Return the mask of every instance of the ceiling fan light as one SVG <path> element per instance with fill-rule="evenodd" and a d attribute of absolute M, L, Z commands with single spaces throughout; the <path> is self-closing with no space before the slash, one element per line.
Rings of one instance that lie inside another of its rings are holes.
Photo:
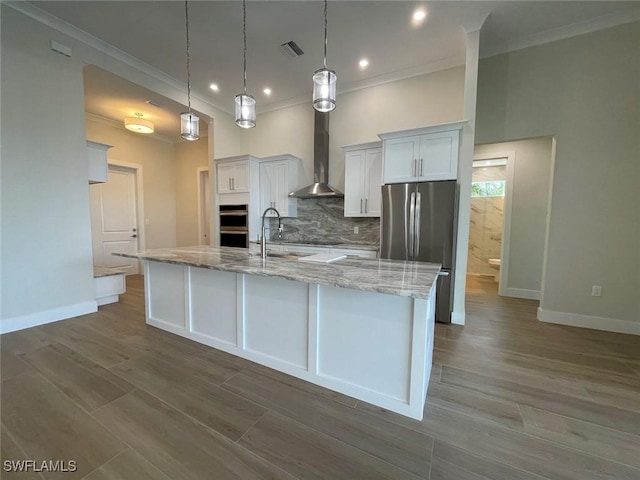
<path fill-rule="evenodd" d="M 181 137 L 186 140 L 194 141 L 199 139 L 199 117 L 191 112 L 185 112 L 180 114 L 181 122 Z"/>
<path fill-rule="evenodd" d="M 145 120 L 139 117 L 125 117 L 124 122 L 125 128 L 131 131 L 138 133 L 148 134 L 154 132 L 154 125 L 151 121 Z"/>
<path fill-rule="evenodd" d="M 245 93 L 236 95 L 235 100 L 235 121 L 236 125 L 242 128 L 246 128 L 246 129 L 255 127 L 256 123 L 256 112 L 255 107 L 256 103 L 254 97 Z"/>
<path fill-rule="evenodd" d="M 323 112 L 329 112 L 336 108 L 336 85 L 337 77 L 335 72 L 326 68 L 323 68 L 316 71 L 313 76 L 313 108 L 318 111 Z"/>

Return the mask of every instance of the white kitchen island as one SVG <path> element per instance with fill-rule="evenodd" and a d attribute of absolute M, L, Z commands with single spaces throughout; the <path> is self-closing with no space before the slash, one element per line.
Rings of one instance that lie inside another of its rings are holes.
<path fill-rule="evenodd" d="M 165 330 L 415 419 L 422 419 L 432 361 L 434 319 L 435 285 L 440 266 L 428 263 L 365 259 L 346 259 L 330 264 L 314 264 L 286 258 L 262 258 L 245 250 L 225 247 L 190 247 L 152 250 L 123 255 L 145 260 L 146 323 Z"/>

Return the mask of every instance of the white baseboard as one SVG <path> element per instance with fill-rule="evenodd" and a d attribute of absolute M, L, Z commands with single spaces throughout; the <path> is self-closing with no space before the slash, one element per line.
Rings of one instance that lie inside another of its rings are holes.
<path fill-rule="evenodd" d="M 536 300 L 540 300 L 540 290 L 534 290 L 514 288 L 505 288 L 499 295 L 503 296 L 526 299 Z"/>
<path fill-rule="evenodd" d="M 0 333 L 7 333 L 32 327 L 54 322 L 95 312 L 97 311 L 97 302 L 94 300 L 33 313 L 0 320 Z"/>
<path fill-rule="evenodd" d="M 452 324 L 461 325 L 465 325 L 465 313 L 463 312 L 457 312 L 453 311 L 451 315 L 451 322 Z"/>
<path fill-rule="evenodd" d="M 606 331 L 636 335 L 640 335 L 640 321 L 634 321 L 585 315 L 562 312 L 550 311 L 538 308 L 537 313 L 538 320 L 544 322 Z"/>

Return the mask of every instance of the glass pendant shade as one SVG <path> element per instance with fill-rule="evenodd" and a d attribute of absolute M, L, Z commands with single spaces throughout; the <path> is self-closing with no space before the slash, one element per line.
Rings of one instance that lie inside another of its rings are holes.
<path fill-rule="evenodd" d="M 316 71 L 313 76 L 313 108 L 321 112 L 328 112 L 334 109 L 336 105 L 336 82 L 337 78 L 335 72 L 326 68 L 323 68 Z"/>
<path fill-rule="evenodd" d="M 180 114 L 181 122 L 181 137 L 186 140 L 194 141 L 199 139 L 199 117 L 191 112 L 185 112 Z"/>
<path fill-rule="evenodd" d="M 256 114 L 255 105 L 256 103 L 254 97 L 245 93 L 246 94 L 238 94 L 235 98 L 235 121 L 236 125 L 242 128 L 253 128 L 256 124 Z"/>

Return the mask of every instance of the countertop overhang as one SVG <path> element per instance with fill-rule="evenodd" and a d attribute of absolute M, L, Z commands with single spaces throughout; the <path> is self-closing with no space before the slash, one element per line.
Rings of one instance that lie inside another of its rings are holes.
<path fill-rule="evenodd" d="M 271 257 L 264 259 L 246 249 L 223 247 L 194 246 L 190 247 L 168 248 L 146 250 L 133 253 L 113 253 L 119 256 L 166 263 L 252 275 L 276 277 L 305 283 L 327 285 L 351 289 L 422 299 L 427 299 L 435 285 L 441 265 L 431 263 L 381 259 L 359 259 L 349 258 L 329 264 L 313 264 L 290 259 Z"/>

